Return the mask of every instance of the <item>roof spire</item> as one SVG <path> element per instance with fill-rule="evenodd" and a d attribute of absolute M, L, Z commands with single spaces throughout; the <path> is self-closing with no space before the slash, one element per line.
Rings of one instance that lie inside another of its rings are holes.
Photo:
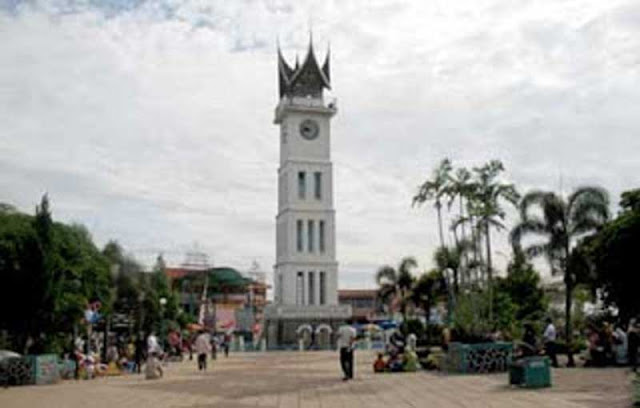
<path fill-rule="evenodd" d="M 330 89 L 330 71 L 329 69 L 330 51 L 328 51 L 323 65 L 321 67 L 316 58 L 313 46 L 313 32 L 309 29 L 309 44 L 306 56 L 303 59 L 301 64 L 297 53 L 296 55 L 295 66 L 290 66 L 283 57 L 279 42 L 278 43 L 278 62 L 280 97 L 286 95 L 290 96 L 317 97 L 321 98 L 323 89 Z"/>

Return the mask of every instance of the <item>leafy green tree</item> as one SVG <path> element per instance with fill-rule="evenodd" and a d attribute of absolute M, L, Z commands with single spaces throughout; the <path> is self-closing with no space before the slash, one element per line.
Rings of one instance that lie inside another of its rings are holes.
<path fill-rule="evenodd" d="M 572 294 L 577 280 L 576 276 L 575 257 L 572 263 L 572 251 L 578 239 L 602 226 L 609 217 L 609 204 L 608 195 L 605 190 L 597 187 L 583 187 L 577 189 L 566 199 L 552 192 L 538 191 L 532 191 L 525 195 L 520 204 L 520 211 L 521 221 L 511 232 L 510 238 L 513 246 L 520 250 L 523 236 L 535 236 L 545 239 L 541 242 L 535 242 L 528 246 L 524 251 L 526 255 L 533 257 L 542 255 L 546 257 L 550 265 L 552 274 L 563 273 L 566 292 L 565 301 L 565 334 L 566 342 L 570 345 L 572 337 L 571 320 Z M 574 366 L 573 354 L 569 351 L 569 365 Z M 539 210 L 538 213 L 531 213 L 534 208 Z"/>
<path fill-rule="evenodd" d="M 635 189 L 623 192 L 621 195 L 620 205 L 623 209 L 623 213 L 635 213 L 640 212 L 640 187 L 639 189 Z"/>
<path fill-rule="evenodd" d="M 515 306 L 515 319 L 518 321 L 535 321 L 540 320 L 545 316 L 548 306 L 548 302 L 541 284 L 540 276 L 531 263 L 527 261 L 526 256 L 521 252 L 515 251 L 513 258 L 509 264 L 507 270 L 507 277 L 502 280 L 499 290 L 508 294 Z"/>
<path fill-rule="evenodd" d="M 634 273 L 637 269 L 637 253 L 640 246 L 640 189 L 623 192 L 620 204 L 623 210 L 615 219 L 606 225 L 591 239 L 586 242 L 584 248 L 593 264 L 595 271 L 595 286 L 601 289 L 600 294 L 605 304 L 617 307 L 619 311 L 619 317 L 624 321 L 640 314 L 640 303 L 638 299 L 638 274 Z"/>
<path fill-rule="evenodd" d="M 13 211 L 0 211 L 0 273 L 5 280 L 0 290 L 0 309 L 11 310 L 0 322 L 0 327 L 11 333 L 13 348 L 25 352 L 60 351 L 61 340 L 80 320 L 86 303 L 91 300 L 108 301 L 110 280 L 107 263 L 93 243 L 86 229 L 80 226 L 56 223 L 52 220 L 48 198 L 45 194 L 36 210 L 36 215 L 32 216 Z"/>
<path fill-rule="evenodd" d="M 406 320 L 406 314 L 410 291 L 412 287 L 414 279 L 410 272 L 410 269 L 417 267 L 417 261 L 412 257 L 404 257 L 401 261 L 397 269 L 395 269 L 389 265 L 385 265 L 379 268 L 376 274 L 376 281 L 379 286 L 379 297 L 384 304 L 389 304 L 396 301 L 400 303 L 400 309 L 404 320 Z"/>
<path fill-rule="evenodd" d="M 449 179 L 449 175 L 452 169 L 452 166 L 450 160 L 445 158 L 434 171 L 431 179 L 427 179 L 419 188 L 417 193 L 413 198 L 413 205 L 420 205 L 428 201 L 434 200 L 434 207 L 436 207 L 439 230 L 440 246 L 443 247 L 445 246 L 441 211 L 443 198 L 447 195 Z"/>

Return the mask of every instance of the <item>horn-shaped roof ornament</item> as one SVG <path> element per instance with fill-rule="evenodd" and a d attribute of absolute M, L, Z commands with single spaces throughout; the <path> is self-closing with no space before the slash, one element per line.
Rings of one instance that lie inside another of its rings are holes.
<path fill-rule="evenodd" d="M 288 64 L 282 55 L 281 49 L 278 42 L 278 64 L 280 97 L 287 96 L 291 97 L 295 96 L 321 98 L 324 89 L 331 89 L 330 82 L 330 52 L 328 51 L 322 67 L 320 67 L 314 54 L 312 33 L 310 31 L 310 39 L 307 53 L 301 65 L 296 55 L 296 63 L 293 68 Z"/>

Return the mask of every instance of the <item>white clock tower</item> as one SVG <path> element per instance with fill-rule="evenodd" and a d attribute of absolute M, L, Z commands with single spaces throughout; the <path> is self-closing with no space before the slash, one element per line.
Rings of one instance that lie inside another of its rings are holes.
<path fill-rule="evenodd" d="M 276 108 L 274 123 L 280 126 L 280 163 L 278 171 L 278 212 L 276 218 L 276 261 L 274 277 L 275 296 L 275 309 L 270 314 L 277 314 L 282 318 L 297 319 L 297 323 L 321 319 L 343 320 L 351 315 L 350 307 L 338 306 L 337 292 L 338 272 L 335 239 L 335 214 L 333 194 L 333 176 L 331 158 L 331 119 L 337 113 L 336 100 L 326 101 L 323 94 L 324 89 L 330 89 L 329 52 L 321 67 L 317 62 L 311 42 L 307 54 L 302 63 L 289 66 L 278 49 L 279 102 Z"/>

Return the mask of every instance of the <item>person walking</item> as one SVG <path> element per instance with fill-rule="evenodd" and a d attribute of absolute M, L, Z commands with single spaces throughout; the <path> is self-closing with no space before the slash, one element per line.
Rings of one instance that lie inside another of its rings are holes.
<path fill-rule="evenodd" d="M 219 340 L 218 341 L 218 336 L 215 335 L 215 332 L 213 336 L 211 336 L 211 358 L 212 360 L 216 360 L 217 358 L 217 352 Z"/>
<path fill-rule="evenodd" d="M 338 332 L 337 346 L 340 353 L 340 362 L 343 373 L 343 381 L 353 379 L 354 373 L 354 346 L 357 334 L 355 329 L 351 325 L 351 321 L 347 321 L 346 323 L 339 327 Z"/>
<path fill-rule="evenodd" d="M 194 346 L 197 356 L 198 367 L 199 371 L 206 371 L 207 367 L 207 360 L 208 354 L 211 349 L 211 344 L 210 339 L 207 333 L 203 329 L 196 338 Z"/>
<path fill-rule="evenodd" d="M 613 354 L 616 365 L 622 366 L 627 364 L 628 360 L 628 338 L 627 334 L 618 322 L 613 333 Z"/>
<path fill-rule="evenodd" d="M 627 334 L 627 342 L 628 350 L 627 352 L 628 362 L 633 372 L 637 372 L 638 362 L 638 354 L 640 343 L 640 326 L 635 318 L 632 318 L 629 323 Z"/>
<path fill-rule="evenodd" d="M 555 326 L 554 326 L 551 318 L 546 318 L 546 327 L 544 331 L 543 336 L 546 354 L 551 360 L 552 366 L 556 369 L 558 365 L 556 353 L 557 353 L 556 342 L 557 334 Z M 568 344 L 567 347 L 571 347 Z"/>
<path fill-rule="evenodd" d="M 163 371 L 160 360 L 162 357 L 163 352 L 154 333 L 155 332 L 151 332 L 147 339 L 147 349 L 146 372 L 146 379 L 155 379 L 163 377 Z"/>
<path fill-rule="evenodd" d="M 223 349 L 225 357 L 226 359 L 229 355 L 229 349 L 231 340 L 231 336 L 227 333 L 225 333 L 224 336 L 223 345 Z"/>
<path fill-rule="evenodd" d="M 135 349 L 134 352 L 135 370 L 139 375 L 141 372 L 141 367 L 145 358 L 145 347 L 144 336 L 142 332 L 137 335 L 134 345 Z"/>

